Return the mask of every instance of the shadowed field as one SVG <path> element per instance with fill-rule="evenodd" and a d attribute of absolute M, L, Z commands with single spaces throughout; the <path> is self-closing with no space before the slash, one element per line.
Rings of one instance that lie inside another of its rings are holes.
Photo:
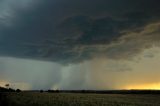
<path fill-rule="evenodd" d="M 1 94 L 0 103 L 1 103 L 0 106 L 160 106 L 160 95 L 146 94 L 85 94 L 75 93 L 77 94 L 71 93 L 44 93 L 26 92 L 22 92 L 20 93 L 5 93 Z"/>

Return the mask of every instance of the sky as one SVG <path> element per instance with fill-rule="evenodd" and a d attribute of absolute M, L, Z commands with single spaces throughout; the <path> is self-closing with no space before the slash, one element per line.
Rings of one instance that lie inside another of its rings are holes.
<path fill-rule="evenodd" d="M 0 0 L 0 86 L 4 86 L 8 82 L 12 88 L 19 88 L 23 90 L 38 89 L 73 89 L 77 90 L 86 89 L 102 90 L 113 89 L 160 89 L 160 64 L 160 11 L 160 0 L 80 0 Z"/>

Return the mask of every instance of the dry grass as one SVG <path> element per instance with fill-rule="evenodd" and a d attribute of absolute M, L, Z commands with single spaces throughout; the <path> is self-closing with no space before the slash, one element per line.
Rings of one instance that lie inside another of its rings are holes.
<path fill-rule="evenodd" d="M 134 95 L 129 94 L 125 95 L 117 94 L 81 94 L 63 93 L 27 93 L 23 92 L 25 93 L 10 93 L 6 94 L 6 99 L 9 106 L 160 106 L 160 95 Z"/>

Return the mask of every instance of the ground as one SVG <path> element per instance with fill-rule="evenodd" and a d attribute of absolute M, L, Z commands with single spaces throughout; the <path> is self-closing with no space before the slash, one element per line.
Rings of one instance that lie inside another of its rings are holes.
<path fill-rule="evenodd" d="M 15 93 L 5 93 L 1 94 L 0 102 L 0 106 L 160 106 L 160 95 L 146 94 L 91 94 L 65 93 L 43 93 L 23 92 L 17 93 L 13 92 Z"/>

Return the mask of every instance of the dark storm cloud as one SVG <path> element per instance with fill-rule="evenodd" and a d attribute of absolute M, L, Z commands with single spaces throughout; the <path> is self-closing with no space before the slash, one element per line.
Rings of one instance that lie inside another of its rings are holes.
<path fill-rule="evenodd" d="M 126 56 L 132 55 L 128 50 L 133 52 L 133 54 L 135 53 L 135 48 L 131 49 L 131 45 L 136 46 L 132 44 L 127 45 L 127 42 L 123 44 L 119 43 L 109 47 L 105 48 L 105 50 L 99 50 L 99 45 L 107 46 L 113 43 L 118 41 L 130 32 L 134 31 L 137 33 L 143 31 L 145 26 L 154 22 L 159 21 L 160 17 L 159 9 L 160 0 L 117 0 L 76 0 L 54 0 L 52 1 L 48 0 L 42 1 L 44 0 L 36 1 L 30 0 L 31 2 L 24 8 L 21 6 L 27 4 L 27 2 L 17 4 L 19 3 L 10 2 L 10 0 L 6 0 L 9 2 L 5 2 L 1 0 L 2 5 L 9 5 L 4 7 L 3 6 L 3 11 L 0 11 L 0 54 L 2 55 L 19 57 L 24 58 L 40 59 L 45 60 L 50 60 L 63 63 L 78 62 L 88 59 L 90 59 L 98 53 L 103 52 L 107 56 L 111 58 L 117 58 L 117 54 L 119 54 L 118 58 L 123 56 L 125 51 Z M 144 48 L 141 43 L 139 47 L 138 43 L 136 50 L 139 51 Z M 144 39 L 143 37 L 139 37 L 140 39 Z M 137 42 L 137 39 L 134 40 Z"/>

